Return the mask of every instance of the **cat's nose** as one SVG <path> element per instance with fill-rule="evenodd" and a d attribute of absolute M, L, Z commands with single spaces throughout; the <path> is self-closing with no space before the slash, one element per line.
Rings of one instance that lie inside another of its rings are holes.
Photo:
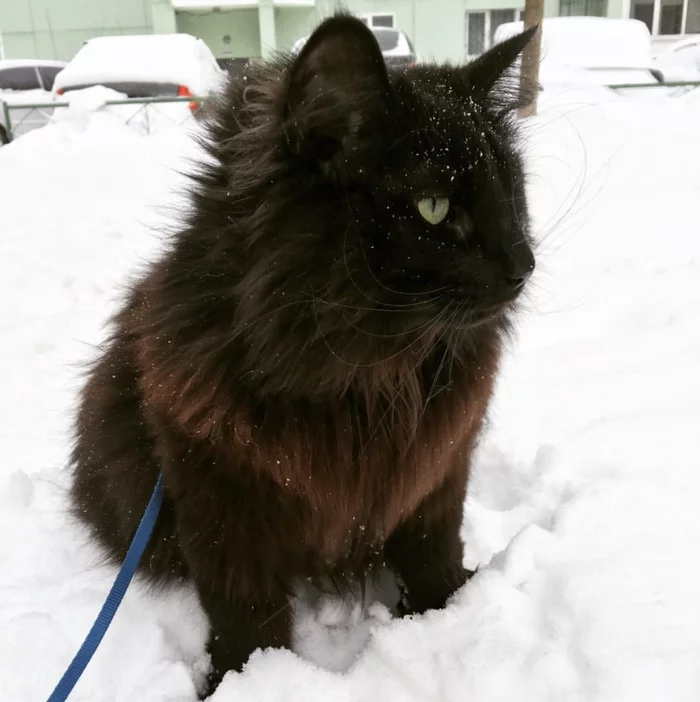
<path fill-rule="evenodd" d="M 508 281 L 514 288 L 518 289 L 524 286 L 531 276 L 535 269 L 535 258 L 529 245 L 524 240 L 514 245 L 511 252 L 507 274 Z"/>

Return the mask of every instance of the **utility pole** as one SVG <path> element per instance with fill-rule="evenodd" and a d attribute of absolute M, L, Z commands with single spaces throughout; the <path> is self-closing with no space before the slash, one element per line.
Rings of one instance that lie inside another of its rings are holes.
<path fill-rule="evenodd" d="M 544 10 L 544 0 L 525 0 L 524 29 L 539 24 L 539 28 L 532 40 L 525 48 L 522 54 L 520 84 L 523 94 L 532 96 L 532 102 L 520 108 L 518 115 L 522 118 L 533 116 L 537 113 L 537 102 L 539 78 L 539 70 L 541 50 L 542 25 Z"/>

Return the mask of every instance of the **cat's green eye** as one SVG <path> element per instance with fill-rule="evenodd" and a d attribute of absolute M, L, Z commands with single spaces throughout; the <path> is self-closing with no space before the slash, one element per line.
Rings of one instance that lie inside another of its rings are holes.
<path fill-rule="evenodd" d="M 442 196 L 431 196 L 422 199 L 417 202 L 417 207 L 419 212 L 424 219 L 432 225 L 436 225 L 442 222 L 446 217 L 449 211 L 450 205 L 449 198 Z"/>

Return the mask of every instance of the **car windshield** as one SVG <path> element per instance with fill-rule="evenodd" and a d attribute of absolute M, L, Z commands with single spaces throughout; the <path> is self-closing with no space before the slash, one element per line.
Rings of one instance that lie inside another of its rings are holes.
<path fill-rule="evenodd" d="M 22 67 L 16 67 L 0 69 L 0 90 L 32 90 L 41 88 L 34 66 L 24 66 Z"/>
<path fill-rule="evenodd" d="M 54 81 L 56 76 L 62 69 L 62 67 L 52 66 L 40 66 L 39 70 L 45 90 L 52 90 Z"/>
<path fill-rule="evenodd" d="M 399 40 L 399 31 L 385 31 L 379 31 L 373 32 L 378 42 L 381 52 L 393 50 L 398 46 Z"/>

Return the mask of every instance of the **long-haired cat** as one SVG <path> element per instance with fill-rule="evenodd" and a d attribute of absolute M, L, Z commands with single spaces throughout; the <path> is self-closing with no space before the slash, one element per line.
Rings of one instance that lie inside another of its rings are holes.
<path fill-rule="evenodd" d="M 165 502 L 139 572 L 156 583 L 185 578 L 193 580 L 210 622 L 211 688 L 231 669 L 239 671 L 256 647 L 291 646 L 290 594 L 299 580 L 357 582 L 382 563 L 394 570 L 404 584 L 411 613 L 440 607 L 467 579 L 459 533 L 471 456 L 491 394 L 503 340 L 519 294 L 533 269 L 523 175 L 512 112 L 517 98 L 502 79 L 533 33 L 517 35 L 465 67 L 427 65 L 388 73 L 374 35 L 357 19 L 336 14 L 318 27 L 299 54 L 252 67 L 229 87 L 214 109 L 206 140 L 209 158 L 194 176 L 189 215 L 164 256 L 133 287 L 85 387 L 77 421 L 72 498 L 76 512 L 111 559 L 122 560 L 159 474 L 164 473 Z"/>

